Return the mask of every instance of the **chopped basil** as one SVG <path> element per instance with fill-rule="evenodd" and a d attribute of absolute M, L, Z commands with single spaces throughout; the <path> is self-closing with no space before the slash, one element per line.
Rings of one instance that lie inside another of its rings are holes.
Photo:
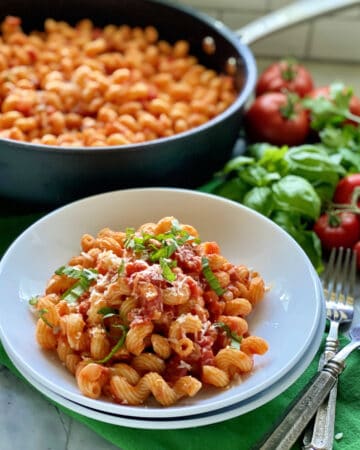
<path fill-rule="evenodd" d="M 44 316 L 44 314 L 48 313 L 48 310 L 46 309 L 42 309 L 38 311 L 39 318 L 44 321 L 45 324 L 51 328 L 54 328 L 53 324 L 50 323 Z"/>
<path fill-rule="evenodd" d="M 160 258 L 160 266 L 162 270 L 162 274 L 165 280 L 171 282 L 175 281 L 176 277 L 176 275 L 171 269 L 171 265 L 168 260 L 167 260 L 164 258 Z"/>
<path fill-rule="evenodd" d="M 120 348 L 121 348 L 125 341 L 128 329 L 129 328 L 124 325 L 118 325 L 118 328 L 121 328 L 123 332 L 122 336 L 120 338 L 116 344 L 111 350 L 107 356 L 106 356 L 102 359 L 93 362 L 100 364 L 103 364 L 109 361 Z"/>
<path fill-rule="evenodd" d="M 153 263 L 159 263 L 161 267 L 164 279 L 170 282 L 174 281 L 176 279 L 176 275 L 172 272 L 171 268 L 177 264 L 175 260 L 171 260 L 170 258 L 180 246 L 189 241 L 199 243 L 201 240 L 193 238 L 187 231 L 182 229 L 178 221 L 176 219 L 172 221 L 172 226 L 169 231 L 155 235 L 144 233 L 140 235 L 136 234 L 135 229 L 131 228 L 126 229 L 125 247 L 132 250 L 136 253 L 140 253 L 143 258 Z"/>
<path fill-rule="evenodd" d="M 121 263 L 118 269 L 118 275 L 121 276 L 124 274 L 125 268 L 125 260 L 123 259 L 122 258 Z"/>
<path fill-rule="evenodd" d="M 108 307 L 103 307 L 97 311 L 97 313 L 102 315 L 105 317 L 116 315 L 120 314 L 119 313 L 119 310 L 114 308 Z"/>
<path fill-rule="evenodd" d="M 37 305 L 38 301 L 38 296 L 35 296 L 31 297 L 28 301 L 28 303 L 32 306 L 33 306 Z"/>
<path fill-rule="evenodd" d="M 70 288 L 62 294 L 62 299 L 66 300 L 68 303 L 72 303 L 77 302 L 78 298 L 87 291 L 89 287 L 89 283 L 85 280 L 84 279 L 80 279 Z"/>
<path fill-rule="evenodd" d="M 208 259 L 206 257 L 202 257 L 201 261 L 202 265 L 202 271 L 211 289 L 214 290 L 217 295 L 222 295 L 225 291 L 221 286 L 218 280 L 215 276 L 210 267 Z"/>
<path fill-rule="evenodd" d="M 160 259 L 168 258 L 175 252 L 178 247 L 176 243 L 173 241 L 169 243 L 164 242 L 163 246 L 152 253 L 150 254 L 149 258 L 151 262 L 156 262 L 162 260 Z"/>
<path fill-rule="evenodd" d="M 58 269 L 54 272 L 58 275 L 65 275 L 71 278 L 79 280 L 75 284 L 64 293 L 62 295 L 62 299 L 66 300 L 69 303 L 73 303 L 77 301 L 79 297 L 89 289 L 91 282 L 96 280 L 98 275 L 97 270 L 93 269 L 81 269 L 71 266 L 63 266 Z"/>
<path fill-rule="evenodd" d="M 98 271 L 94 269 L 81 269 L 71 266 L 63 266 L 58 269 L 54 272 L 58 275 L 65 275 L 71 278 L 78 279 L 85 279 L 90 282 L 96 280 L 98 275 Z"/>
<path fill-rule="evenodd" d="M 233 332 L 228 325 L 223 322 L 217 322 L 212 325 L 216 328 L 221 328 L 231 340 L 230 346 L 233 348 L 240 349 L 240 344 L 242 340 L 242 337 Z"/>

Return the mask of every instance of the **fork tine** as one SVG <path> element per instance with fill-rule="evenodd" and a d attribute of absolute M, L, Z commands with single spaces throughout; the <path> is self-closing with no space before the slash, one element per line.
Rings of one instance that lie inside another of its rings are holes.
<path fill-rule="evenodd" d="M 341 248 L 333 248 L 331 252 L 330 256 L 323 279 L 324 287 L 325 288 L 328 300 L 333 301 L 337 301 L 340 290 L 339 286 L 339 282 L 341 279 L 342 267 L 342 263 L 344 248 L 340 247 Z"/>
<path fill-rule="evenodd" d="M 333 274 L 335 264 L 335 260 L 337 253 L 338 249 L 334 247 L 331 250 L 330 256 L 325 268 L 325 270 L 322 279 L 324 284 L 328 284 L 330 278 Z"/>
<path fill-rule="evenodd" d="M 344 302 L 347 296 L 348 286 L 348 281 L 349 274 L 348 274 L 350 258 L 351 253 L 351 249 L 346 249 L 340 248 L 340 250 L 337 262 L 337 282 L 334 288 L 335 295 L 337 300 L 341 302 Z"/>
<path fill-rule="evenodd" d="M 356 253 L 349 248 L 345 249 L 341 247 L 339 248 L 333 248 L 330 255 L 329 261 L 324 272 L 323 283 L 326 301 L 335 302 L 349 303 L 353 301 L 355 287 L 356 271 Z"/>
<path fill-rule="evenodd" d="M 332 287 L 334 276 L 335 265 L 335 261 L 337 250 L 336 248 L 332 248 L 329 260 L 327 264 L 322 278 L 323 282 L 324 292 L 327 299 L 330 299 L 330 294 L 332 291 Z"/>
<path fill-rule="evenodd" d="M 351 258 L 349 272 L 349 280 L 347 293 L 346 298 L 347 301 L 353 303 L 355 291 L 356 278 L 357 266 L 357 256 L 355 250 L 349 253 L 351 253 Z"/>

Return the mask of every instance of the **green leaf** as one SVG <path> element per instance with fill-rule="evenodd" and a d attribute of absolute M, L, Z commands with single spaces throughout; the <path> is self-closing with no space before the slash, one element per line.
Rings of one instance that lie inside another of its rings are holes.
<path fill-rule="evenodd" d="M 314 188 L 321 201 L 322 209 L 322 211 L 324 211 L 332 200 L 334 194 L 335 188 L 336 187 L 332 184 L 326 183 L 319 182 L 321 183 L 313 183 Z"/>
<path fill-rule="evenodd" d="M 125 269 L 125 261 L 123 258 L 121 261 L 120 267 L 119 265 L 118 271 L 117 271 L 119 276 L 120 276 L 124 275 Z"/>
<path fill-rule="evenodd" d="M 271 184 L 275 181 L 279 180 L 281 177 L 278 173 L 274 172 L 269 172 L 263 167 L 257 164 L 257 165 L 248 166 L 238 173 L 238 176 L 246 183 L 251 186 L 255 187 L 259 187 L 266 186 Z"/>
<path fill-rule="evenodd" d="M 305 179 L 301 177 L 293 175 L 288 175 L 272 185 L 273 193 L 274 209 L 278 209 L 284 211 L 290 211 L 315 220 L 319 217 L 321 208 L 321 203 L 320 199 L 312 185 Z"/>
<path fill-rule="evenodd" d="M 103 307 L 98 310 L 97 313 L 102 315 L 104 316 L 108 316 L 109 314 L 113 315 L 117 315 L 119 314 L 119 310 L 114 308 L 108 307 Z"/>
<path fill-rule="evenodd" d="M 331 150 L 337 154 L 338 149 L 344 148 L 352 150 L 356 152 L 360 152 L 360 127 L 356 127 L 352 125 L 346 124 L 341 127 L 328 126 L 321 130 L 319 134 L 321 141 L 328 151 Z"/>
<path fill-rule="evenodd" d="M 347 118 L 360 124 L 360 118 L 352 114 L 349 109 L 350 100 L 353 94 L 352 88 L 346 86 L 342 83 L 333 83 L 330 87 L 329 98 L 322 96 L 315 98 L 306 98 L 302 101 L 305 108 L 311 111 L 311 127 L 316 130 L 321 130 L 328 126 L 341 126 Z"/>
<path fill-rule="evenodd" d="M 178 247 L 178 244 L 174 241 L 172 241 L 168 243 L 165 242 L 163 247 L 162 247 L 150 254 L 150 261 L 153 262 L 161 261 L 161 259 L 170 258 L 171 255 L 175 252 Z"/>
<path fill-rule="evenodd" d="M 215 176 L 214 178 L 205 184 L 199 187 L 197 190 L 201 191 L 199 192 L 214 193 L 224 182 L 224 177 L 219 177 Z"/>
<path fill-rule="evenodd" d="M 44 316 L 49 311 L 46 309 L 42 309 L 38 311 L 38 315 L 41 320 L 43 320 L 44 323 L 51 328 L 54 328 L 54 325 L 49 322 Z"/>
<path fill-rule="evenodd" d="M 89 288 L 89 283 L 84 279 L 80 279 L 70 288 L 63 294 L 62 295 L 62 299 L 66 300 L 69 303 L 73 303 L 77 302 L 78 298 L 86 292 Z"/>
<path fill-rule="evenodd" d="M 249 189 L 249 185 L 239 178 L 237 177 L 229 180 L 225 182 L 217 188 L 214 192 L 215 194 L 229 199 L 235 201 L 242 202 L 244 196 Z"/>
<path fill-rule="evenodd" d="M 248 192 L 245 196 L 243 200 L 243 204 L 248 207 L 253 209 L 266 216 L 270 216 L 272 209 L 273 205 L 272 198 L 272 192 L 271 188 L 267 187 L 255 187 Z"/>
<path fill-rule="evenodd" d="M 164 258 L 160 258 L 160 266 L 162 270 L 162 274 L 165 280 L 172 282 L 176 280 L 176 274 L 172 271 L 168 260 Z"/>
<path fill-rule="evenodd" d="M 108 355 L 103 358 L 99 360 L 93 361 L 94 362 L 98 364 L 103 364 L 109 361 L 123 345 L 125 341 L 127 332 L 128 331 L 128 327 L 124 325 L 118 325 L 117 327 L 122 329 L 123 333 L 117 343 L 111 350 Z"/>
<path fill-rule="evenodd" d="M 275 172 L 284 177 L 288 172 L 288 164 L 285 156 L 289 150 L 287 146 L 284 146 L 280 148 L 274 147 L 269 147 L 264 151 L 263 156 L 259 159 L 258 163 L 262 166 L 269 172 Z"/>
<path fill-rule="evenodd" d="M 234 348 L 239 350 L 242 339 L 243 338 L 236 333 L 232 331 L 228 325 L 223 322 L 214 322 L 213 327 L 217 328 L 221 328 L 231 340 L 230 347 Z"/>
<path fill-rule="evenodd" d="M 292 236 L 305 252 L 311 261 L 316 270 L 320 273 L 323 269 L 322 254 L 321 244 L 319 238 L 312 230 L 308 230 L 308 225 L 301 223 L 301 218 L 298 214 L 282 211 L 275 211 L 271 218 L 276 223 Z"/>
<path fill-rule="evenodd" d="M 332 161 L 327 152 L 327 151 L 319 146 L 311 145 L 301 145 L 303 146 L 294 147 L 289 149 L 285 156 L 288 166 L 289 174 L 297 175 L 306 179 L 311 182 L 324 182 L 331 184 L 335 187 L 339 179 L 339 175 L 344 176 L 345 172 L 343 168 Z"/>
<path fill-rule="evenodd" d="M 201 259 L 202 267 L 202 272 L 210 287 L 217 295 L 221 296 L 225 291 L 221 286 L 218 280 L 215 276 L 210 267 L 208 259 L 206 257 L 202 257 Z"/>
<path fill-rule="evenodd" d="M 38 302 L 39 296 L 35 296 L 31 297 L 28 301 L 28 303 L 32 306 L 36 306 Z"/>
<path fill-rule="evenodd" d="M 242 167 L 253 164 L 254 163 L 254 159 L 250 157 L 241 155 L 237 157 L 230 160 L 224 167 L 221 173 L 224 174 L 228 174 L 231 172 L 240 170 Z"/>

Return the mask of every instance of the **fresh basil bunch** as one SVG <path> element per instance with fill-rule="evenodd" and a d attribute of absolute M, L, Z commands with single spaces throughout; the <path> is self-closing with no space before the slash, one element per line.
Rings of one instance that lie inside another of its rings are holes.
<path fill-rule="evenodd" d="M 268 217 L 287 231 L 302 247 L 318 270 L 322 269 L 322 258 L 320 241 L 312 230 L 312 225 L 320 215 L 323 203 L 331 199 L 339 178 L 346 173 L 345 169 L 337 163 L 322 146 L 308 144 L 296 147 L 275 147 L 269 144 L 256 144 L 249 147 L 246 156 L 239 156 L 229 161 L 212 182 L 201 189 L 238 201 Z"/>

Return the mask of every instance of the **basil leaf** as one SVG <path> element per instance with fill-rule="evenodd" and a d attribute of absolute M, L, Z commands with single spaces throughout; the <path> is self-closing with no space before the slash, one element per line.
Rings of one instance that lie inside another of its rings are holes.
<path fill-rule="evenodd" d="M 63 266 L 58 269 L 54 272 L 58 275 L 65 275 L 71 278 L 78 279 L 84 279 L 88 281 L 92 281 L 96 280 L 98 275 L 98 271 L 95 269 L 80 269 L 76 267 L 72 266 Z"/>
<path fill-rule="evenodd" d="M 324 182 L 331 184 L 335 187 L 339 179 L 339 176 L 345 175 L 345 170 L 337 164 L 335 164 L 329 156 L 326 150 L 318 146 L 308 145 L 304 145 L 296 147 L 290 148 L 284 157 L 288 164 L 290 174 L 301 176 L 311 182 Z"/>
<path fill-rule="evenodd" d="M 224 182 L 213 191 L 215 194 L 235 201 L 242 202 L 244 196 L 249 189 L 249 184 L 237 177 Z"/>
<path fill-rule="evenodd" d="M 251 186 L 255 186 L 259 187 L 266 186 L 281 178 L 279 174 L 275 172 L 269 172 L 263 167 L 259 165 L 252 165 L 254 166 L 249 166 L 243 169 L 238 175 L 244 182 Z"/>
<path fill-rule="evenodd" d="M 51 328 L 54 328 L 54 325 L 49 322 L 44 316 L 49 311 L 46 309 L 42 309 L 38 311 L 39 318 L 44 321 L 45 324 Z"/>
<path fill-rule="evenodd" d="M 202 192 L 211 193 L 215 192 L 224 182 L 224 181 L 223 177 L 219 177 L 215 176 L 213 179 L 196 189 Z"/>
<path fill-rule="evenodd" d="M 360 143 L 359 146 L 357 150 L 357 154 L 354 150 L 351 150 L 347 148 L 339 148 L 338 150 L 338 154 L 340 158 L 339 164 L 340 164 L 346 169 L 347 173 L 360 173 Z"/>
<path fill-rule="evenodd" d="M 242 339 L 242 337 L 233 332 L 228 325 L 223 322 L 217 322 L 212 325 L 216 328 L 221 328 L 231 340 L 230 346 L 239 350 Z"/>
<path fill-rule="evenodd" d="M 62 299 L 66 300 L 69 303 L 73 303 L 77 302 L 78 298 L 86 292 L 89 288 L 89 284 L 85 279 L 81 279 L 78 281 L 62 295 Z"/>
<path fill-rule="evenodd" d="M 119 310 L 114 308 L 108 307 L 103 307 L 98 310 L 97 313 L 103 315 L 103 316 L 107 316 L 111 314 L 112 315 L 117 315 L 119 314 Z"/>
<path fill-rule="evenodd" d="M 301 177 L 293 175 L 288 175 L 272 185 L 273 193 L 274 209 L 294 212 L 314 220 L 315 220 L 320 216 L 321 203 L 320 199 L 312 185 L 305 179 Z"/>
<path fill-rule="evenodd" d="M 122 276 L 124 274 L 125 270 L 125 261 L 123 258 L 121 261 L 120 267 L 119 265 L 118 271 L 117 271 L 119 276 Z"/>
<path fill-rule="evenodd" d="M 226 164 L 223 169 L 222 173 L 225 174 L 229 174 L 230 172 L 237 171 L 250 164 L 254 163 L 254 158 L 246 156 L 241 155 L 237 157 L 232 159 L 228 162 Z"/>
<path fill-rule="evenodd" d="M 128 329 L 128 327 L 124 325 L 117 325 L 119 326 L 117 327 L 122 329 L 123 333 L 121 337 L 116 344 L 109 353 L 109 354 L 102 359 L 94 361 L 92 361 L 98 364 L 103 364 L 109 361 L 122 346 L 125 342 L 126 336 Z"/>
<path fill-rule="evenodd" d="M 35 296 L 31 297 L 28 301 L 28 303 L 32 306 L 33 306 L 37 305 L 39 297 L 40 296 Z"/>
<path fill-rule="evenodd" d="M 172 271 L 168 262 L 165 258 L 161 258 L 160 261 L 160 266 L 162 270 L 162 274 L 165 280 L 172 282 L 176 280 L 176 274 Z"/>
<path fill-rule="evenodd" d="M 267 187 L 255 187 L 249 191 L 245 196 L 243 200 L 243 204 L 248 207 L 253 209 L 266 216 L 270 216 L 271 211 L 273 206 L 272 197 L 272 192 L 271 188 Z"/>
<path fill-rule="evenodd" d="M 210 267 L 208 259 L 206 257 L 202 257 L 201 259 L 202 267 L 202 271 L 211 289 L 214 290 L 217 295 L 222 295 L 225 291 L 221 286 L 218 280 L 215 276 Z"/>
<path fill-rule="evenodd" d="M 299 215 L 283 211 L 275 211 L 271 217 L 273 221 L 279 225 L 295 239 L 305 252 L 318 272 L 320 273 L 323 269 L 322 254 L 321 244 L 317 235 L 312 231 L 306 229 L 307 225 L 302 223 Z"/>
<path fill-rule="evenodd" d="M 176 241 L 173 241 L 168 244 L 166 243 L 165 242 L 164 246 L 154 252 L 150 255 L 150 261 L 152 262 L 161 261 L 161 259 L 168 258 L 175 252 L 178 246 L 175 242 Z"/>
<path fill-rule="evenodd" d="M 288 165 L 285 156 L 288 151 L 288 147 L 284 146 L 279 148 L 277 147 L 268 146 L 264 151 L 262 155 L 259 159 L 258 163 L 263 167 L 269 172 L 275 172 L 281 175 L 281 176 L 285 176 L 288 172 Z"/>
<path fill-rule="evenodd" d="M 332 200 L 334 193 L 335 189 L 334 185 L 326 183 L 314 183 L 313 185 L 315 190 L 321 201 L 322 206 L 323 205 L 328 205 Z"/>

